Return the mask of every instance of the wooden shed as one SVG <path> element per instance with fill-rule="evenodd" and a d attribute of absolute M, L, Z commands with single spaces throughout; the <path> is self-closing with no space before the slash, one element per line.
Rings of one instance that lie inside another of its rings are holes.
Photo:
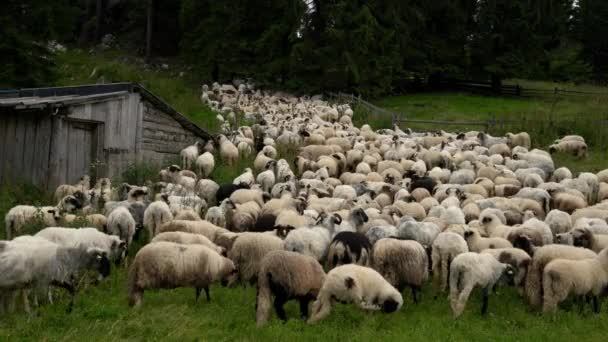
<path fill-rule="evenodd" d="M 208 140 L 210 135 L 163 101 L 138 84 L 120 83 L 114 84 L 13 90 L 0 92 L 0 184 L 24 181 L 52 191 L 62 183 L 76 183 L 82 175 L 88 174 L 92 177 L 113 177 L 121 174 L 128 166 L 138 162 L 153 163 L 160 166 L 178 157 L 181 149 L 199 140 Z"/>

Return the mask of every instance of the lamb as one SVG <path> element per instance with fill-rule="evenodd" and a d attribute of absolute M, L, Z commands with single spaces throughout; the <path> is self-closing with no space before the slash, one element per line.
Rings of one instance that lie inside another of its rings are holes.
<path fill-rule="evenodd" d="M 391 285 L 376 271 L 370 268 L 352 264 L 337 267 L 330 271 L 327 275 L 317 298 L 312 307 L 312 315 L 308 321 L 309 325 L 323 319 L 329 315 L 331 310 L 332 302 L 336 300 L 342 302 L 353 303 L 359 307 L 366 310 L 381 310 L 386 313 L 391 313 L 400 309 L 403 304 L 403 299 L 399 291 Z"/>
<path fill-rule="evenodd" d="M 228 230 L 217 226 L 209 222 L 205 221 L 196 221 L 178 220 L 174 220 L 166 223 L 161 226 L 158 233 L 173 231 L 178 231 L 191 233 L 204 235 L 205 237 L 214 242 L 216 238 L 222 234 L 229 232 Z"/>
<path fill-rule="evenodd" d="M 223 256 L 227 256 L 226 249 L 215 244 L 205 236 L 200 234 L 195 234 L 183 232 L 176 231 L 174 232 L 164 232 L 157 235 L 149 242 L 154 243 L 161 241 L 173 242 L 180 244 L 197 244 L 205 246 Z"/>
<path fill-rule="evenodd" d="M 108 257 L 110 261 L 114 261 L 118 265 L 126 253 L 126 243 L 115 235 L 108 235 L 101 232 L 94 228 L 78 228 L 80 229 L 57 227 L 48 227 L 36 233 L 35 237 L 43 238 L 49 241 L 65 247 L 73 247 L 96 248 L 104 252 L 104 255 Z"/>
<path fill-rule="evenodd" d="M 173 220 L 173 216 L 169 207 L 164 201 L 155 201 L 149 205 L 146 209 L 144 213 L 143 221 L 143 225 L 147 228 L 148 232 L 148 236 L 150 240 L 159 233 L 157 232 L 163 224 Z"/>
<path fill-rule="evenodd" d="M 529 134 L 527 132 L 523 132 L 515 134 L 508 132 L 510 133 L 506 133 L 505 137 L 507 138 L 507 145 L 512 148 L 516 146 L 520 146 L 530 150 L 531 146 L 531 142 Z"/>
<path fill-rule="evenodd" d="M 305 227 L 296 228 L 288 233 L 285 239 L 285 250 L 301 253 L 313 257 L 320 262 L 326 255 L 329 245 L 331 242 L 331 232 L 325 227 L 318 226 L 313 228 Z"/>
<path fill-rule="evenodd" d="M 43 238 L 27 236 L 26 240 L 22 237 L 15 240 L 0 243 L 0 273 L 4 276 L 0 277 L 0 296 L 5 296 L 16 290 L 25 289 L 24 304 L 26 312 L 30 312 L 27 294 L 31 288 L 37 290 L 47 288 L 52 284 L 63 287 L 71 293 L 71 300 L 68 310 L 71 310 L 76 289 L 74 281 L 80 272 L 87 270 L 95 270 L 105 277 L 109 275 L 110 269 L 109 261 L 102 250 L 96 248 L 74 247 L 66 247 L 49 241 Z"/>
<path fill-rule="evenodd" d="M 201 290 L 204 289 L 208 301 L 210 301 L 209 286 L 212 282 L 220 281 L 224 285 L 230 285 L 236 280 L 238 272 L 231 260 L 222 256 L 205 246 L 196 244 L 186 245 L 162 241 L 146 245 L 136 255 L 129 271 L 128 287 L 129 291 L 129 306 L 141 306 L 144 290 L 163 288 L 194 287 L 196 291 L 196 300 L 198 300 Z"/>
<path fill-rule="evenodd" d="M 182 169 L 191 169 L 191 166 L 196 162 L 197 158 L 203 149 L 203 145 L 198 141 L 191 145 L 185 148 L 180 151 L 180 156 L 182 160 Z"/>
<path fill-rule="evenodd" d="M 303 318 L 308 318 L 309 303 L 317 297 L 325 279 L 325 273 L 320 265 L 314 258 L 293 252 L 277 250 L 272 251 L 265 255 L 260 264 L 258 275 L 256 302 L 256 321 L 258 327 L 266 324 L 270 315 L 272 295 L 275 297 L 274 306 L 277 316 L 285 322 L 287 318 L 283 307 L 284 303 L 291 299 L 297 299 L 300 305 L 300 313 Z"/>
<path fill-rule="evenodd" d="M 593 258 L 597 255 L 592 251 L 587 249 L 564 245 L 554 244 L 535 248 L 532 257 L 532 261 L 529 267 L 525 285 L 525 294 L 528 302 L 533 306 L 540 306 L 543 296 L 543 271 L 546 265 L 553 260 L 558 259 L 576 260 Z"/>
<path fill-rule="evenodd" d="M 468 245 L 469 251 L 478 253 L 486 249 L 505 248 L 513 248 L 512 244 L 506 239 L 498 237 L 483 238 L 477 230 L 468 230 L 464 232 L 464 237 Z"/>
<path fill-rule="evenodd" d="M 586 248 L 598 253 L 603 249 L 608 247 L 608 235 L 593 234 L 587 227 L 582 229 L 576 229 L 572 232 L 573 242 L 573 246 Z"/>
<path fill-rule="evenodd" d="M 543 312 L 547 313 L 555 310 L 559 302 L 563 301 L 571 294 L 578 296 L 586 296 L 591 295 L 593 300 L 594 313 L 599 313 L 599 301 L 598 296 L 602 294 L 605 288 L 608 284 L 608 249 L 603 249 L 596 257 L 587 259 L 577 260 L 573 260 L 559 259 L 552 261 L 546 265 L 543 271 L 543 289 L 544 293 L 543 302 Z"/>
<path fill-rule="evenodd" d="M 424 246 L 431 246 L 434 240 L 438 235 L 441 231 L 437 225 L 433 223 L 429 222 L 425 222 L 405 221 L 403 217 L 401 222 L 397 228 L 398 232 L 397 237 L 405 239 L 409 239 L 414 240 L 418 242 Z"/>
<path fill-rule="evenodd" d="M 482 253 L 491 255 L 499 261 L 499 262 L 511 265 L 514 269 L 515 273 L 513 278 L 514 284 L 518 289 L 519 293 L 523 295 L 525 280 L 531 260 L 531 257 L 524 251 L 518 248 L 497 248 L 495 249 L 485 249 Z"/>
<path fill-rule="evenodd" d="M 554 236 L 558 234 L 564 233 L 570 231 L 572 227 L 572 223 L 570 215 L 566 212 L 555 209 L 549 212 L 546 217 L 544 222 L 549 226 Z"/>
<path fill-rule="evenodd" d="M 369 241 L 373 245 L 379 240 L 383 238 L 389 238 L 387 237 L 397 236 L 397 227 L 390 225 L 381 225 L 379 226 L 373 226 L 367 230 L 365 234 Z"/>
<path fill-rule="evenodd" d="M 478 286 L 483 288 L 482 303 L 481 312 L 483 316 L 487 311 L 489 294 L 495 285 L 503 278 L 509 278 L 513 277 L 514 273 L 512 266 L 498 261 L 492 255 L 467 252 L 458 255 L 452 262 L 450 269 L 450 298 L 453 314 L 455 319 L 459 317 L 464 310 L 469 297 L 473 289 Z"/>
<path fill-rule="evenodd" d="M 73 195 L 78 192 L 85 194 L 89 192 L 90 186 L 90 177 L 87 175 L 85 175 L 80 178 L 78 183 L 75 185 L 63 184 L 59 186 L 56 190 L 54 194 L 54 198 L 57 203 L 62 199 L 67 196 Z"/>
<path fill-rule="evenodd" d="M 219 135 L 218 138 L 219 148 L 221 159 L 229 165 L 234 166 L 239 158 L 239 151 L 237 147 L 224 135 Z"/>
<path fill-rule="evenodd" d="M 5 217 L 5 235 L 7 239 L 11 239 L 14 234 L 19 234 L 26 224 L 39 220 L 46 226 L 57 226 L 61 219 L 60 210 L 56 207 L 52 207 L 48 206 L 44 207 L 38 207 L 26 205 L 20 205 L 14 207 L 9 210 Z"/>
<path fill-rule="evenodd" d="M 215 166 L 214 156 L 209 152 L 205 152 L 197 158 L 195 163 L 198 171 L 198 173 L 201 178 L 206 178 L 210 176 L 213 171 Z"/>
<path fill-rule="evenodd" d="M 549 152 L 552 154 L 556 152 L 569 153 L 580 158 L 587 157 L 587 147 L 586 143 L 581 141 L 568 140 L 566 141 L 562 141 L 554 144 L 549 147 Z"/>
<path fill-rule="evenodd" d="M 256 283 L 261 261 L 265 255 L 274 250 L 283 250 L 285 245 L 283 240 L 276 236 L 263 233 L 242 233 L 234 240 L 233 244 L 228 253 L 228 257 L 232 260 L 239 271 L 239 279 L 243 284 L 248 283 L 252 285 Z"/>
<path fill-rule="evenodd" d="M 436 284 L 440 279 L 440 288 L 442 292 L 447 288 L 449 271 L 451 263 L 457 255 L 468 252 L 468 245 L 462 236 L 453 232 L 441 232 L 432 243 L 432 271 Z"/>
<path fill-rule="evenodd" d="M 123 207 L 119 207 L 112 211 L 107 218 L 107 227 L 108 233 L 119 236 L 121 240 L 125 242 L 127 251 L 131 245 L 135 234 L 136 223 L 128 209 Z"/>
<path fill-rule="evenodd" d="M 327 254 L 326 269 L 330 270 L 340 265 L 352 263 L 363 266 L 368 266 L 371 262 L 371 255 L 372 245 L 365 235 L 358 233 L 346 231 L 343 231 L 335 235 L 328 248 Z"/>
<path fill-rule="evenodd" d="M 405 240 L 401 240 L 393 238 L 387 238 L 379 240 L 375 245 L 373 252 L 373 268 L 379 272 L 384 278 L 400 292 L 402 292 L 406 286 L 411 288 L 414 303 L 418 304 L 418 292 L 420 292 L 423 284 L 427 281 L 428 277 L 429 262 L 426 251 L 422 245 L 415 241 Z"/>

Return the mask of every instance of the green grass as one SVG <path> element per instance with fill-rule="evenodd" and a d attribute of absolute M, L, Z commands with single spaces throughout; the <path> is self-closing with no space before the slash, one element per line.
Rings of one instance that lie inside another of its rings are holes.
<path fill-rule="evenodd" d="M 584 160 L 564 155 L 555 155 L 557 166 L 567 166 L 576 172 L 587 171 L 597 171 L 608 168 L 608 107 L 608 96 L 594 96 L 583 99 L 562 99 L 558 101 L 543 99 L 531 99 L 481 96 L 463 93 L 423 93 L 389 97 L 375 101 L 377 106 L 399 113 L 405 118 L 409 119 L 457 122 L 486 122 L 493 119 L 497 124 L 490 126 L 489 133 L 495 135 L 502 135 L 509 131 L 513 132 L 526 131 L 530 133 L 534 147 L 546 149 L 555 139 L 567 134 L 578 134 L 584 136 L 590 148 L 590 157 Z M 485 130 L 485 126 L 409 123 L 402 123 L 401 128 L 408 127 L 418 131 L 429 130 L 461 131 L 472 130 Z M 389 127 L 391 120 L 385 116 L 371 113 L 365 116 L 374 128 Z M 501 122 L 501 120 L 514 120 L 515 123 Z"/>
<path fill-rule="evenodd" d="M 188 72 L 188 67 L 181 65 L 175 60 L 166 61 L 169 66 L 169 70 L 160 70 L 156 68 L 146 67 L 141 58 L 130 56 L 124 51 L 100 51 L 90 52 L 78 49 L 69 49 L 64 53 L 59 53 L 57 60 L 59 73 L 58 86 L 90 84 L 101 82 L 105 83 L 122 82 L 138 82 L 153 93 L 161 98 L 202 128 L 211 131 L 217 131 L 217 124 L 214 113 L 200 101 L 200 85 L 195 76 Z M 184 72 L 184 76 L 180 76 L 180 72 Z"/>
<path fill-rule="evenodd" d="M 194 289 L 158 290 L 145 293 L 142 307 L 134 309 L 127 306 L 126 271 L 121 268 L 96 287 L 88 287 L 77 295 L 73 312 L 66 314 L 67 300 L 65 296 L 53 305 L 43 306 L 35 316 L 27 317 L 24 313 L 0 317 L 0 340 L 46 340 L 57 341 L 86 339 L 92 341 L 136 340 L 143 341 L 151 340 L 274 341 L 301 341 L 337 340 L 360 341 L 378 340 L 411 341 L 511 341 L 515 340 L 546 341 L 568 341 L 583 337 L 585 341 L 605 341 L 604 328 L 608 322 L 607 308 L 598 315 L 591 314 L 588 307 L 582 315 L 575 306 L 571 311 L 559 310 L 557 314 L 543 316 L 528 309 L 513 289 L 503 288 L 490 297 L 489 313 L 485 318 L 480 315 L 480 291 L 474 291 L 463 316 L 458 320 L 453 320 L 446 294 L 433 299 L 434 292 L 429 287 L 424 291 L 421 304 L 413 305 L 408 291 L 404 292 L 405 306 L 398 312 L 390 315 L 360 311 L 351 305 L 337 304 L 328 318 L 311 327 L 298 318 L 297 302 L 289 302 L 285 307 L 290 320 L 285 324 L 281 323 L 273 312 L 270 323 L 265 327 L 256 329 L 254 312 L 255 288 L 225 288 L 218 286 L 211 286 L 211 302 L 206 302 L 203 295 L 197 304 L 194 300 Z"/>

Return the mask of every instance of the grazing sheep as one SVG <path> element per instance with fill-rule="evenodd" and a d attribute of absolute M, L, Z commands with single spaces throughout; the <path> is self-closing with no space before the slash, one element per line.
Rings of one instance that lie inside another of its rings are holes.
<path fill-rule="evenodd" d="M 248 283 L 252 285 L 256 283 L 260 264 L 265 255 L 274 250 L 283 250 L 285 245 L 283 240 L 275 236 L 264 233 L 242 233 L 234 241 L 228 253 L 228 257 L 232 260 L 239 271 L 239 278 L 242 284 Z"/>
<path fill-rule="evenodd" d="M 119 236 L 121 240 L 126 243 L 127 252 L 131 245 L 135 234 L 136 223 L 128 209 L 124 207 L 119 207 L 112 211 L 107 218 L 107 227 L 108 233 Z"/>
<path fill-rule="evenodd" d="M 458 255 L 452 262 L 450 269 L 450 300 L 454 318 L 458 318 L 464 310 L 469 297 L 473 289 L 478 286 L 483 289 L 481 314 L 484 315 L 487 311 L 489 293 L 502 277 L 512 278 L 514 274 L 512 266 L 498 261 L 492 255 L 467 252 Z"/>
<path fill-rule="evenodd" d="M 510 133 L 506 133 L 505 137 L 507 138 L 507 145 L 512 148 L 516 146 L 520 146 L 530 150 L 531 146 L 531 140 L 529 135 L 527 132 L 523 132 L 515 134 L 508 132 Z"/>
<path fill-rule="evenodd" d="M 197 158 L 195 163 L 198 171 L 198 173 L 201 178 L 206 178 L 210 176 L 214 169 L 215 165 L 214 158 L 212 154 L 208 152 L 205 152 Z"/>
<path fill-rule="evenodd" d="M 514 283 L 521 295 L 523 295 L 525 280 L 531 260 L 531 257 L 524 251 L 518 248 L 499 248 L 495 249 L 486 249 L 481 253 L 490 254 L 500 262 L 511 265 L 514 268 L 515 272 L 513 279 Z"/>
<path fill-rule="evenodd" d="M 180 156 L 182 160 L 182 169 L 191 169 L 191 166 L 196 162 L 197 158 L 203 149 L 203 145 L 199 142 L 195 142 L 194 144 L 189 146 L 185 148 L 180 151 Z"/>
<path fill-rule="evenodd" d="M 365 310 L 381 310 L 386 313 L 391 313 L 400 309 L 403 303 L 403 299 L 399 291 L 391 285 L 376 271 L 370 268 L 352 264 L 337 267 L 330 271 L 327 275 L 317 298 L 312 307 L 312 315 L 308 321 L 309 325 L 323 319 L 329 315 L 331 310 L 332 302 L 337 300 L 341 302 L 352 303 Z"/>
<path fill-rule="evenodd" d="M 318 226 L 313 228 L 305 227 L 296 228 L 288 233 L 285 239 L 285 250 L 296 252 L 310 256 L 321 262 L 327 254 L 328 247 L 331 242 L 332 233 L 325 227 Z"/>
<path fill-rule="evenodd" d="M 464 232 L 464 237 L 468 245 L 469 251 L 478 253 L 482 251 L 487 249 L 504 248 L 513 248 L 512 244 L 506 239 L 498 237 L 493 237 L 487 238 L 481 237 L 480 233 L 476 230 L 468 230 Z"/>
<path fill-rule="evenodd" d="M 373 268 L 379 272 L 387 281 L 401 292 L 407 287 L 411 287 L 413 301 L 417 304 L 419 299 L 418 295 L 423 285 L 428 279 L 429 262 L 426 251 L 422 245 L 416 241 L 406 240 L 401 240 L 393 238 L 387 238 L 377 241 L 373 250 Z"/>
<path fill-rule="evenodd" d="M 26 236 L 10 241 L 5 241 L 0 243 L 0 286 L 0 302 L 5 301 L 3 297 L 12 295 L 12 291 L 25 290 L 23 298 L 26 312 L 30 313 L 30 308 L 27 293 L 33 288 L 36 292 L 47 288 L 53 284 L 66 289 L 71 295 L 70 304 L 68 310 L 71 310 L 77 287 L 75 280 L 79 278 L 80 273 L 87 270 L 95 270 L 105 277 L 109 275 L 110 265 L 108 260 L 103 251 L 97 248 L 77 247 L 66 247 L 49 241 L 41 237 Z M 37 296 L 35 296 L 35 304 L 37 304 Z"/>
<path fill-rule="evenodd" d="M 352 263 L 363 266 L 368 266 L 371 262 L 371 255 L 372 245 L 366 236 L 359 233 L 347 231 L 343 231 L 335 235 L 328 248 L 327 254 L 326 269 L 330 270 L 340 265 Z"/>
<path fill-rule="evenodd" d="M 42 222 L 46 226 L 57 226 L 61 219 L 60 210 L 56 207 L 52 207 L 48 206 L 44 207 L 37 207 L 26 205 L 20 205 L 14 207 L 9 210 L 5 217 L 5 235 L 7 239 L 11 239 L 15 234 L 19 234 L 26 224 L 38 221 Z"/>
<path fill-rule="evenodd" d="M 448 279 L 450 266 L 455 257 L 460 254 L 468 252 L 468 245 L 462 236 L 453 232 L 441 232 L 432 243 L 432 271 L 436 283 L 440 280 L 440 290 L 444 292 L 448 285 Z"/>
<path fill-rule="evenodd" d="M 166 241 L 181 244 L 196 244 L 203 245 L 213 250 L 219 254 L 223 256 L 227 256 L 226 249 L 215 244 L 213 242 L 203 235 L 176 231 L 174 232 L 164 232 L 157 235 L 149 242 L 154 243 L 161 241 Z"/>
<path fill-rule="evenodd" d="M 593 234 L 588 228 L 583 228 L 581 229 L 576 229 L 572 231 L 573 245 L 577 247 L 581 247 L 589 249 L 597 253 L 604 249 L 608 247 L 608 235 Z"/>
<path fill-rule="evenodd" d="M 572 223 L 571 218 L 569 214 L 565 212 L 560 210 L 554 209 L 549 212 L 546 217 L 544 222 L 549 226 L 554 236 L 558 234 L 564 233 L 570 231 L 572 228 Z"/>
<path fill-rule="evenodd" d="M 161 226 L 158 233 L 174 231 L 178 231 L 190 233 L 203 235 L 213 242 L 216 238 L 222 234 L 229 232 L 227 229 L 217 226 L 209 222 L 205 221 L 172 220 L 166 223 Z"/>
<path fill-rule="evenodd" d="M 547 313 L 555 310 L 558 304 L 566 299 L 571 294 L 578 296 L 592 296 L 594 313 L 599 313 L 599 301 L 598 297 L 603 293 L 608 283 L 608 249 L 604 249 L 598 255 L 592 258 L 579 260 L 573 260 L 559 259 L 552 261 L 546 265 L 543 271 L 543 312 Z"/>
<path fill-rule="evenodd" d="M 157 201 L 150 204 L 146 209 L 144 213 L 143 223 L 148 231 L 148 235 L 150 240 L 157 235 L 160 228 L 163 224 L 173 220 L 173 216 L 169 207 L 164 201 Z"/>
<path fill-rule="evenodd" d="M 145 290 L 164 288 L 169 289 L 181 287 L 194 287 L 196 291 L 196 300 L 198 300 L 201 290 L 204 289 L 208 301 L 210 302 L 209 285 L 214 282 L 220 281 L 225 285 L 231 285 L 236 279 L 238 272 L 231 260 L 222 256 L 205 246 L 196 244 L 186 245 L 162 241 L 149 244 L 141 248 L 135 257 L 129 271 L 128 287 L 129 291 L 129 306 L 140 306 Z"/>
<path fill-rule="evenodd" d="M 118 236 L 105 234 L 94 228 L 78 228 L 48 227 L 36 233 L 35 237 L 43 238 L 47 240 L 65 247 L 73 247 L 96 248 L 104 252 L 110 261 L 114 261 L 117 266 L 125 255 L 127 247 L 125 241 L 121 240 Z"/>
<path fill-rule="evenodd" d="M 525 290 L 526 298 L 530 305 L 535 306 L 539 306 L 542 302 L 543 294 L 543 290 L 542 286 L 543 282 L 543 271 L 546 265 L 553 260 L 558 259 L 578 260 L 583 259 L 593 258 L 597 255 L 592 251 L 587 249 L 564 245 L 559 245 L 554 244 L 535 248 L 532 257 L 532 261 L 529 267 L 527 277 L 526 275 Z"/>
<path fill-rule="evenodd" d="M 585 142 L 579 141 L 570 140 L 566 141 L 562 141 L 558 143 L 554 144 L 549 147 L 549 152 L 552 154 L 556 152 L 569 153 L 580 158 L 587 157 L 587 146 Z"/>
<path fill-rule="evenodd" d="M 397 228 L 398 232 L 397 237 L 405 239 L 409 239 L 417 241 L 424 246 L 431 246 L 434 240 L 438 235 L 441 231 L 439 227 L 435 223 L 429 222 L 425 222 L 407 221 L 402 218 L 401 222 Z"/>
<path fill-rule="evenodd" d="M 272 251 L 265 255 L 260 264 L 257 280 L 256 311 L 256 322 L 258 327 L 266 324 L 270 315 L 272 295 L 275 297 L 274 306 L 277 316 L 285 322 L 287 318 L 283 307 L 284 303 L 291 299 L 296 299 L 299 301 L 301 317 L 308 318 L 309 303 L 316 298 L 325 278 L 325 273 L 320 265 L 314 258 L 293 252 L 278 250 Z"/>

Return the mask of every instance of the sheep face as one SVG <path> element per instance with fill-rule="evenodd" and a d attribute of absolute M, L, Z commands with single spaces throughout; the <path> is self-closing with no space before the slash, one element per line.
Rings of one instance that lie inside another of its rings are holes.
<path fill-rule="evenodd" d="M 236 268 L 232 262 L 228 260 L 227 264 L 225 267 L 224 273 L 221 277 L 220 284 L 225 287 L 227 286 L 230 287 L 234 286 L 238 280 L 239 277 L 237 268 Z"/>
<path fill-rule="evenodd" d="M 501 276 L 500 281 L 510 285 L 514 285 L 515 283 L 515 277 L 516 273 L 515 269 L 512 265 L 508 264 L 506 264 L 506 266 Z"/>
<path fill-rule="evenodd" d="M 382 308 L 382 312 L 387 313 L 391 313 L 396 311 L 399 307 L 399 302 L 391 298 L 385 299 L 381 306 Z"/>
<path fill-rule="evenodd" d="M 582 230 L 577 230 L 573 232 L 572 233 L 572 237 L 573 245 L 576 247 L 581 247 L 590 249 L 592 244 L 592 237 L 593 239 L 591 232 L 587 229 L 580 229 Z"/>
<path fill-rule="evenodd" d="M 86 253 L 88 260 L 88 269 L 94 270 L 98 272 L 102 278 L 109 276 L 111 268 L 109 260 L 105 252 L 99 249 L 95 248 L 88 248 Z"/>
<path fill-rule="evenodd" d="M 532 239 L 531 239 L 526 235 L 518 235 L 512 243 L 514 248 L 518 248 L 523 250 L 524 251 L 533 258 L 534 252 L 534 244 L 532 243 Z"/>
<path fill-rule="evenodd" d="M 67 196 L 62 199 L 62 204 L 63 210 L 70 213 L 82 208 L 82 202 L 79 200 L 74 196 L 70 195 L 71 196 Z M 80 193 L 84 196 L 84 195 L 81 191 Z"/>

